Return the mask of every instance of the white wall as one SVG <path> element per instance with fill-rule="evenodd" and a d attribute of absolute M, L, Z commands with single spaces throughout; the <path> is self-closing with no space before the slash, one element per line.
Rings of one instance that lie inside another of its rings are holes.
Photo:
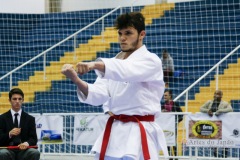
<path fill-rule="evenodd" d="M 118 6 L 131 6 L 146 5 L 153 4 L 156 2 L 167 2 L 165 1 L 172 2 L 178 2 L 193 1 L 197 1 L 195 0 L 59 0 L 62 1 L 61 5 L 62 11 L 70 11 L 85 10 L 101 8 L 114 8 Z M 0 13 L 47 13 L 48 11 L 48 0 L 0 0 Z"/>
<path fill-rule="evenodd" d="M 0 13 L 45 13 L 45 0 L 0 0 Z"/>
<path fill-rule="evenodd" d="M 101 8 L 114 8 L 118 6 L 131 6 L 148 5 L 153 4 L 161 2 L 172 2 L 170 3 L 177 2 L 194 1 L 198 1 L 196 0 L 62 0 L 62 11 L 70 11 L 85 10 Z"/>
<path fill-rule="evenodd" d="M 62 11 L 68 11 L 85 10 L 101 8 L 114 8 L 118 6 L 131 6 L 149 4 L 154 4 L 155 2 L 155 0 L 62 0 Z"/>
<path fill-rule="evenodd" d="M 170 3 L 181 2 L 194 1 L 201 1 L 199 0 L 167 0 L 169 4 Z"/>

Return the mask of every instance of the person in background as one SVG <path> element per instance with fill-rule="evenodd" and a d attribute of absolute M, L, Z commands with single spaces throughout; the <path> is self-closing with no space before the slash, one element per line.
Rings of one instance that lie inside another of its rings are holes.
<path fill-rule="evenodd" d="M 165 86 L 167 89 L 169 86 L 169 84 L 174 72 L 174 64 L 173 59 L 170 55 L 166 49 L 165 48 L 162 52 L 162 56 L 161 58 L 162 62 L 162 66 L 164 74 L 164 78 Z"/>
<path fill-rule="evenodd" d="M 22 110 L 22 105 L 24 101 L 24 94 L 22 90 L 18 88 L 15 88 L 9 91 L 9 101 L 11 105 L 11 109 L 7 112 L 1 115 L 0 116 L 0 147 L 15 146 L 17 146 L 17 149 L 0 149 L 0 160 L 39 160 L 40 158 L 40 153 L 37 149 L 33 148 L 29 148 L 29 146 L 35 146 L 37 143 L 37 138 L 35 121 L 34 117 L 33 117 Z"/>
<path fill-rule="evenodd" d="M 112 58 L 99 58 L 95 61 L 89 62 L 81 62 L 77 63 L 76 72 L 72 64 L 65 64 L 62 68 L 62 73 L 72 80 L 76 84 L 78 97 L 81 102 L 90 104 L 96 106 L 103 104 L 103 108 L 104 112 L 109 114 L 110 116 L 107 122 L 105 130 L 99 137 L 92 148 L 92 152 L 96 153 L 95 160 L 139 160 L 148 159 L 155 160 L 159 159 L 159 151 L 163 150 L 164 155 L 168 157 L 166 142 L 163 131 L 155 121 L 155 117 L 161 112 L 160 101 L 163 95 L 164 87 L 162 65 L 161 61 L 156 54 L 149 52 L 143 42 L 146 34 L 145 29 L 145 19 L 140 12 L 132 12 L 120 15 L 117 19 L 115 24 L 118 34 L 118 39 L 120 44 L 121 52 Z M 93 69 L 98 76 L 93 85 L 82 80 L 78 74 L 82 75 L 87 73 Z"/>
<path fill-rule="evenodd" d="M 164 104 L 162 106 L 162 112 L 182 112 L 182 110 L 179 105 L 178 103 L 173 101 L 173 95 L 172 90 L 166 90 L 164 93 Z M 178 123 L 182 121 L 183 119 L 183 115 L 176 115 L 175 118 L 176 126 L 175 130 L 176 142 L 177 140 L 177 129 Z M 176 157 L 177 155 L 177 146 L 173 146 L 173 152 Z M 168 151 L 170 155 L 173 155 L 171 151 L 171 147 L 168 146 Z"/>
<path fill-rule="evenodd" d="M 205 113 L 206 113 L 211 117 L 212 117 L 214 113 L 216 116 L 220 116 L 218 115 L 223 114 L 229 112 L 233 112 L 232 106 L 227 102 L 222 100 L 223 92 L 220 90 L 216 90 L 214 93 L 214 95 L 213 100 L 210 100 L 208 101 L 200 107 L 200 112 Z M 228 150 L 228 148 L 226 148 L 222 150 L 222 157 L 227 158 Z M 213 148 L 213 152 L 215 157 L 219 156 L 218 155 L 217 148 Z"/>

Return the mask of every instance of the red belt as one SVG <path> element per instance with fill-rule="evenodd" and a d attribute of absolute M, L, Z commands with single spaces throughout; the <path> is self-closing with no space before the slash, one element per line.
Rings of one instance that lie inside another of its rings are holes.
<path fill-rule="evenodd" d="M 107 122 L 104 134 L 102 144 L 100 155 L 100 159 L 98 160 L 104 160 L 105 155 L 109 139 L 111 131 L 113 120 L 114 122 L 114 119 L 124 122 L 137 122 L 139 125 L 141 136 L 142 148 L 143 152 L 144 160 L 149 160 L 150 158 L 147 141 L 146 135 L 146 131 L 145 131 L 144 127 L 140 121 L 146 121 L 151 122 L 149 121 L 154 121 L 154 115 L 149 115 L 143 116 L 135 115 L 131 116 L 127 115 L 114 115 L 109 118 Z"/>

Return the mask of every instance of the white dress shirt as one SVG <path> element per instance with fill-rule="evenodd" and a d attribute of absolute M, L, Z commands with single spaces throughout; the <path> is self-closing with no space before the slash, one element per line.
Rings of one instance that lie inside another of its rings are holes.
<path fill-rule="evenodd" d="M 18 118 L 18 127 L 20 124 L 20 119 L 22 111 L 22 109 L 21 109 L 17 112 L 15 112 L 15 111 L 11 109 L 12 119 L 13 117 L 13 122 L 14 124 L 15 116 L 15 115 L 13 114 L 18 113 L 17 120 Z"/>

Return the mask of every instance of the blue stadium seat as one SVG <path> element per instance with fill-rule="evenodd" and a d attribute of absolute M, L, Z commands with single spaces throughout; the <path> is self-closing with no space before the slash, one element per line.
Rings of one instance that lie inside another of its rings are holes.
<path fill-rule="evenodd" d="M 240 112 L 240 100 L 231 100 L 231 104 L 233 109 L 233 112 Z"/>
<path fill-rule="evenodd" d="M 148 26 L 146 26 L 147 36 L 144 42 L 150 51 L 161 57 L 161 53 L 163 49 L 167 49 L 173 58 L 175 65 L 175 70 L 181 70 L 184 76 L 177 76 L 172 79 L 173 82 L 170 87 L 174 89 L 175 94 L 178 95 L 238 45 L 240 40 L 240 5 L 236 5 L 239 0 L 206 0 L 204 1 L 199 1 L 176 3 L 175 10 L 165 11 L 164 17 L 153 19 L 152 26 L 159 29 L 153 30 Z M 0 73 L 1 76 L 5 74 L 40 53 L 99 18 L 110 11 L 112 9 L 102 9 L 100 10 L 90 10 L 61 13 L 41 14 L 0 14 L 0 43 L 1 47 L 0 52 L 0 64 L 5 65 Z M 52 81 L 51 90 L 44 92 L 39 92 L 35 93 L 35 102 L 31 103 L 26 103 L 26 107 L 33 113 L 60 112 L 102 112 L 101 107 L 93 107 L 79 102 L 76 95 L 76 87 L 69 79 L 60 81 Z M 43 69 L 42 58 L 39 58 L 33 63 L 13 74 L 13 84 L 17 84 L 19 80 L 27 80 L 34 72 L 34 66 L 41 70 Z M 47 66 L 52 61 L 58 61 L 65 51 L 69 52 L 74 50 L 72 38 L 60 46 L 55 48 L 47 54 Z M 86 30 L 77 35 L 77 40 L 79 44 L 87 43 L 90 38 L 94 35 L 99 35 L 102 30 L 102 20 L 91 28 Z M 213 79 L 214 73 L 210 73 L 208 77 L 203 80 L 189 92 L 189 99 L 194 99 L 194 95 L 199 92 L 199 86 L 208 86 Z M 108 58 L 113 57 L 120 51 L 118 43 L 111 43 L 111 47 L 109 50 L 97 53 L 97 57 L 103 57 Z M 129 12 L 132 7 L 124 7 L 120 10 L 112 14 L 104 23 L 105 27 L 113 26 L 115 18 L 122 12 Z M 219 67 L 220 75 L 229 63 L 236 63 L 238 56 L 234 55 Z M 80 77 L 90 83 L 94 83 L 96 76 L 94 72 Z M 2 86 L 0 91 L 8 91 L 10 83 L 7 78 L 0 82 Z M 238 108 L 239 101 L 232 101 L 233 106 Z M 138 6 L 132 9 L 139 10 L 145 6 Z M 185 98 L 181 98 L 179 103 L 184 103 Z M 3 20 L 13 17 L 16 17 L 10 21 Z M 30 27 L 26 31 L 26 22 Z M 11 64 L 6 63 L 11 60 Z M 14 52 L 16 56 L 12 56 Z M 68 108 L 75 108 L 71 110 Z M 56 110 L 51 109 L 56 108 Z"/>

